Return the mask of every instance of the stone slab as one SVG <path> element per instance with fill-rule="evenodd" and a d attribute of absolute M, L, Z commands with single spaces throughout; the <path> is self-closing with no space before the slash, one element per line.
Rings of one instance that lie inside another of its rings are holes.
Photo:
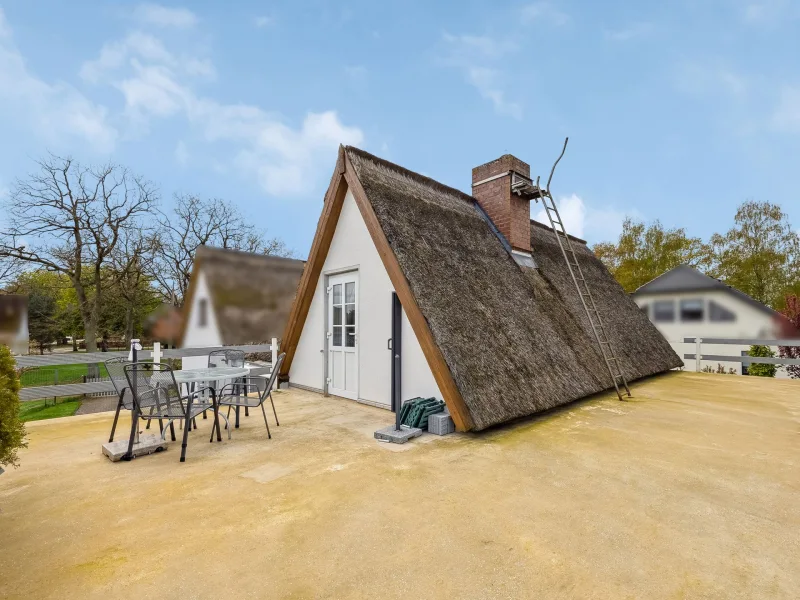
<path fill-rule="evenodd" d="M 402 425 L 400 431 L 396 430 L 395 425 L 392 425 L 374 432 L 375 439 L 399 444 L 403 444 L 413 438 L 422 435 L 422 429 Z"/>
<path fill-rule="evenodd" d="M 150 434 L 140 436 L 139 442 L 134 444 L 132 453 L 134 457 L 146 455 L 166 450 L 168 446 L 167 442 L 161 439 L 160 435 Z M 129 440 L 125 439 L 112 442 L 105 442 L 102 447 L 102 452 L 113 462 L 119 462 L 127 452 Z"/>
<path fill-rule="evenodd" d="M 440 413 L 428 416 L 428 432 L 438 435 L 446 435 L 455 431 L 455 426 L 451 416 L 447 413 Z"/>

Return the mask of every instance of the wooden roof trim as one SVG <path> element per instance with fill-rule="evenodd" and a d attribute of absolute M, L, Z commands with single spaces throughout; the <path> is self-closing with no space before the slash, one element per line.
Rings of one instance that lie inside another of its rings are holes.
<path fill-rule="evenodd" d="M 177 341 L 178 347 L 182 348 L 188 324 L 194 297 L 196 289 L 198 285 L 200 266 L 202 259 L 195 252 L 195 257 L 193 263 L 188 286 L 183 300 L 183 304 L 180 310 L 183 317 Z"/>
<path fill-rule="evenodd" d="M 307 261 L 301 277 L 286 327 L 283 333 L 281 351 L 286 354 L 282 366 L 280 375 L 284 376 L 288 375 L 310 307 L 314 292 L 327 256 L 341 211 L 347 188 L 343 175 L 345 168 L 345 156 L 344 147 L 340 146 L 336 166 L 325 197 L 322 213 L 320 217 Z"/>
<path fill-rule="evenodd" d="M 352 193 L 372 239 L 420 345 L 458 431 L 467 431 L 473 428 L 472 419 L 444 358 L 417 303 L 412 291 L 395 255 L 389 244 L 372 207 L 349 159 L 345 153 L 345 164 L 344 177 L 348 187 Z"/>

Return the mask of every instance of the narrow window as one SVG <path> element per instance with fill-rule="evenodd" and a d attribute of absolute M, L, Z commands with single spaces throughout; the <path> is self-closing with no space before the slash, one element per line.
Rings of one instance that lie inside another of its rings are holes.
<path fill-rule="evenodd" d="M 198 305 L 199 316 L 198 321 L 200 327 L 206 327 L 208 318 L 208 301 L 205 297 L 199 300 Z"/>
<path fill-rule="evenodd" d="M 714 301 L 709 301 L 709 317 L 711 322 L 733 322 L 736 320 L 736 316 L 733 312 L 722 306 Z"/>
<path fill-rule="evenodd" d="M 671 300 L 666 301 L 658 301 L 653 304 L 653 322 L 674 322 L 675 318 L 675 303 Z"/>
<path fill-rule="evenodd" d="M 688 299 L 680 301 L 680 309 L 681 321 L 686 322 L 698 322 L 703 320 L 704 306 L 702 299 Z"/>

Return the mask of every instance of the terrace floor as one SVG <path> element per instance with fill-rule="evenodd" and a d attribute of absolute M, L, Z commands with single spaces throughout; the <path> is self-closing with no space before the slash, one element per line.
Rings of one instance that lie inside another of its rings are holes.
<path fill-rule="evenodd" d="M 275 394 L 282 425 L 268 442 L 260 414 L 245 419 L 231 441 L 208 444 L 209 420 L 190 439 L 187 463 L 179 464 L 179 443 L 160 454 L 112 465 L 99 451 L 112 422 L 110 412 L 32 423 L 28 425 L 30 448 L 21 454 L 22 466 L 0 476 L 1 598 L 141 598 L 146 597 L 229 598 L 796 598 L 800 583 L 800 382 L 690 373 L 674 373 L 633 384 L 634 398 L 624 404 L 606 394 L 533 419 L 482 434 L 427 436 L 405 446 L 382 445 L 371 438 L 373 431 L 392 422 L 387 411 L 295 390 Z"/>

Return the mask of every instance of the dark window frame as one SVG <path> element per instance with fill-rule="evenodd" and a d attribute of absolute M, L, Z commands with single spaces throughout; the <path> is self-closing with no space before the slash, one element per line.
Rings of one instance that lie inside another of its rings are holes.
<path fill-rule="evenodd" d="M 709 317 L 709 321 L 718 323 L 725 322 L 735 322 L 737 318 L 735 313 L 726 307 L 713 300 L 710 300 L 708 309 Z"/>
<path fill-rule="evenodd" d="M 653 312 L 652 319 L 654 323 L 674 323 L 676 315 L 675 304 L 675 300 L 661 300 L 653 302 Z M 670 316 L 666 317 L 667 310 L 665 310 L 665 306 L 669 306 L 668 312 Z"/>
<path fill-rule="evenodd" d="M 679 313 L 681 322 L 700 322 L 704 321 L 706 311 L 704 300 L 699 298 L 689 298 L 685 299 L 681 299 L 679 303 Z M 688 305 L 692 305 L 692 308 L 688 308 Z"/>
<path fill-rule="evenodd" d="M 206 327 L 208 324 L 208 298 L 201 298 L 198 302 L 198 327 Z"/>

